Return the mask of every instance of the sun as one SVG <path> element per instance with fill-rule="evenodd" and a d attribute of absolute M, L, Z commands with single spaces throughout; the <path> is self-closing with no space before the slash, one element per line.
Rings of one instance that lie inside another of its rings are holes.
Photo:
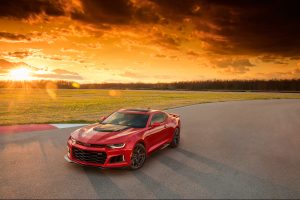
<path fill-rule="evenodd" d="M 25 68 L 17 68 L 19 69 L 14 69 L 9 72 L 9 78 L 13 80 L 28 80 L 32 79 L 31 75 L 31 71 L 29 69 Z"/>

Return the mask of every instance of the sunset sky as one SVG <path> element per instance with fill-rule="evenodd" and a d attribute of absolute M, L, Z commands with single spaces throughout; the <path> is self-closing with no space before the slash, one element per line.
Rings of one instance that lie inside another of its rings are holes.
<path fill-rule="evenodd" d="M 166 0 L 149 1 L 141 0 L 12 0 L 0 1 L 0 80 L 62 79 L 85 83 L 94 82 L 163 82 L 220 79 L 283 79 L 300 78 L 300 1 L 228 1 Z"/>

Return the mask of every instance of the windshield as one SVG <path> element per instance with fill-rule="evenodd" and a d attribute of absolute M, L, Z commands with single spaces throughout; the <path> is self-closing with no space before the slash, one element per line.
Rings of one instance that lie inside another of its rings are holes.
<path fill-rule="evenodd" d="M 101 124 L 111 124 L 128 126 L 136 128 L 143 128 L 146 126 L 149 116 L 150 115 L 143 114 L 129 113 L 119 112 L 115 112 L 103 121 Z"/>

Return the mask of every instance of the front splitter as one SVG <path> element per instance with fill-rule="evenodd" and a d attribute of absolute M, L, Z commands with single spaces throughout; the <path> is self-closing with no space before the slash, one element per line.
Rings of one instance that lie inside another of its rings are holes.
<path fill-rule="evenodd" d="M 64 156 L 64 158 L 67 162 L 76 164 L 81 166 L 88 167 L 98 168 L 102 169 L 106 169 L 108 168 L 102 167 L 89 165 L 85 165 L 77 162 L 75 161 L 70 160 L 70 159 L 67 154 Z"/>

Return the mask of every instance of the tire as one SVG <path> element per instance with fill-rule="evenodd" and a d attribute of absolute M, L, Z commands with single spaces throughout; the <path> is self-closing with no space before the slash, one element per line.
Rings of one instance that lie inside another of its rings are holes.
<path fill-rule="evenodd" d="M 146 150 L 143 144 L 139 143 L 137 143 L 132 152 L 130 168 L 132 170 L 136 170 L 140 168 L 144 165 L 146 158 Z"/>
<path fill-rule="evenodd" d="M 178 128 L 177 127 L 174 131 L 172 142 L 170 143 L 170 147 L 173 148 L 174 148 L 178 147 L 180 140 L 180 129 Z"/>

